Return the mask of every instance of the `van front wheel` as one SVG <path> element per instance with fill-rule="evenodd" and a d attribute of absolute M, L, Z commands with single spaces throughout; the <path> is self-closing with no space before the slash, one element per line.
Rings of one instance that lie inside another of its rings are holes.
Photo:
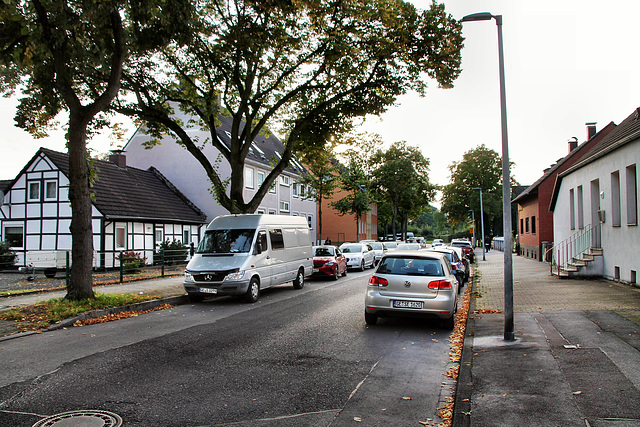
<path fill-rule="evenodd" d="M 298 271 L 296 278 L 293 282 L 293 287 L 296 289 L 302 289 L 304 285 L 304 271 L 301 267 Z"/>
<path fill-rule="evenodd" d="M 245 301 L 249 303 L 253 303 L 257 302 L 260 294 L 260 286 L 258 281 L 256 278 L 252 278 L 249 284 L 249 286 L 245 295 Z"/>

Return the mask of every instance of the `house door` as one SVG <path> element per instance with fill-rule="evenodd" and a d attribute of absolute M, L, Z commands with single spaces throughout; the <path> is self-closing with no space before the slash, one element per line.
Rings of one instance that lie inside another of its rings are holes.
<path fill-rule="evenodd" d="M 591 202 L 591 215 L 592 235 L 591 239 L 592 247 L 600 248 L 601 246 L 600 224 L 599 211 L 601 210 L 600 203 L 600 197 L 599 180 L 597 179 L 592 181 L 591 182 L 591 190 L 590 194 Z"/>

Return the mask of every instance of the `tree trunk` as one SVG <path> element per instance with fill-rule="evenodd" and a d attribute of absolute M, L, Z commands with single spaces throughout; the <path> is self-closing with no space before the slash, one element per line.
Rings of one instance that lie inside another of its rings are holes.
<path fill-rule="evenodd" d="M 86 145 L 86 125 L 83 120 L 77 118 L 73 113 L 70 118 L 68 149 L 69 155 L 69 179 L 70 183 L 69 194 L 72 211 L 72 218 L 70 228 L 72 236 L 72 262 L 67 290 L 66 299 L 77 300 L 94 297 L 92 286 L 93 239 L 92 222 L 92 204 L 90 196 L 88 155 Z"/>

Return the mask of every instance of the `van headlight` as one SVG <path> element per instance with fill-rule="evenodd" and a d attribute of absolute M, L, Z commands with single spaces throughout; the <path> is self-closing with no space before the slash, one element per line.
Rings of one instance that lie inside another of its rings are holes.
<path fill-rule="evenodd" d="M 184 278 L 185 282 L 193 282 L 195 281 L 193 275 L 190 273 L 185 271 Z"/>
<path fill-rule="evenodd" d="M 235 281 L 243 279 L 245 272 L 244 270 L 239 270 L 241 271 L 230 273 L 224 277 L 224 281 Z"/>

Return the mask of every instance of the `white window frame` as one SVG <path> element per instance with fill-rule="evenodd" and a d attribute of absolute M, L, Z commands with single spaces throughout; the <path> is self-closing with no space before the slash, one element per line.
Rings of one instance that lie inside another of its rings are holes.
<path fill-rule="evenodd" d="M 45 200 L 57 200 L 58 196 L 58 185 L 57 181 L 53 180 L 46 180 L 45 183 L 45 187 L 44 196 Z M 53 187 L 53 196 L 50 197 L 48 193 L 49 193 L 49 187 L 52 183 Z"/>
<path fill-rule="evenodd" d="M 254 178 L 254 170 L 253 168 L 245 167 L 245 188 L 252 189 L 256 188 L 255 187 Z"/>
<path fill-rule="evenodd" d="M 261 187 L 264 181 L 265 177 L 265 172 L 261 171 L 258 171 L 257 174 L 257 184 L 258 188 Z"/>
<path fill-rule="evenodd" d="M 612 225 L 613 227 L 617 227 L 621 226 L 621 197 L 620 180 L 620 176 L 619 171 L 615 171 L 611 173 L 611 189 Z"/>
<path fill-rule="evenodd" d="M 626 167 L 626 195 L 627 225 L 638 225 L 638 198 L 637 194 L 638 189 L 637 180 L 637 168 L 635 164 Z"/>
<path fill-rule="evenodd" d="M 154 234 L 154 238 L 157 245 L 158 243 L 158 245 L 164 242 L 164 230 L 161 228 L 156 228 Z M 157 237 L 159 236 L 160 238 Z"/>
<path fill-rule="evenodd" d="M 36 202 L 41 200 L 41 182 L 39 181 L 29 181 L 27 185 L 27 200 L 30 202 Z M 36 196 L 32 198 L 32 187 L 37 187 Z"/>
<path fill-rule="evenodd" d="M 269 189 L 269 193 L 273 194 L 277 194 L 277 189 L 276 191 L 277 185 L 275 181 L 274 181 Z"/>
<path fill-rule="evenodd" d="M 285 201 L 281 200 L 280 203 L 280 212 L 290 212 L 290 206 L 288 201 Z"/>
<path fill-rule="evenodd" d="M 280 178 L 280 185 L 288 187 L 290 186 L 290 177 L 287 175 L 281 175 Z"/>
<path fill-rule="evenodd" d="M 298 196 L 298 182 L 293 182 L 292 185 L 292 196 L 297 198 Z"/>
<path fill-rule="evenodd" d="M 3 236 L 3 241 L 7 240 L 6 232 L 7 228 L 13 228 L 18 229 L 18 228 L 22 229 L 22 246 L 10 246 L 11 249 L 24 249 L 25 247 L 25 242 L 26 238 L 25 233 L 24 227 L 25 228 L 23 223 L 5 223 L 2 227 Z M 16 234 L 18 233 L 13 233 Z"/>
<path fill-rule="evenodd" d="M 127 229 L 126 225 L 116 225 L 115 227 L 114 236 L 114 240 L 115 248 L 118 249 L 126 249 L 127 239 Z M 122 238 L 123 242 L 119 242 Z M 122 233 L 122 236 L 120 236 L 120 233 Z"/>

